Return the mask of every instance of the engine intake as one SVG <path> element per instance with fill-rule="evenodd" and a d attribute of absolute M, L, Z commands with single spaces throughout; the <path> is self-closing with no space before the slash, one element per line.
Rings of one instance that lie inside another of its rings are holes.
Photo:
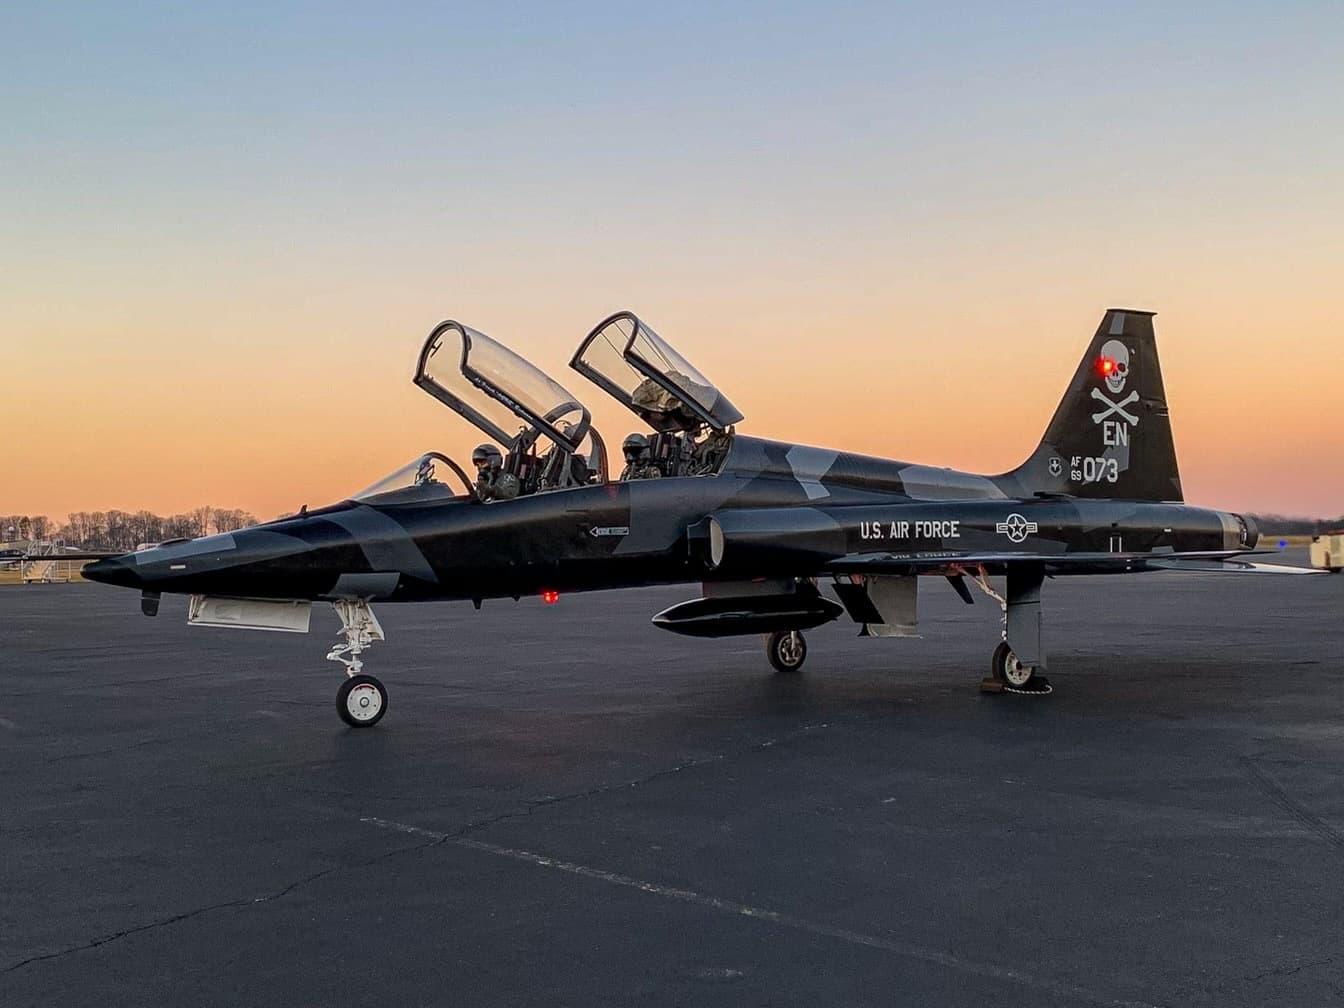
<path fill-rule="evenodd" d="M 717 573 L 738 572 L 753 576 L 796 573 L 844 556 L 847 551 L 844 530 L 834 518 L 820 511 L 807 508 L 728 510 L 716 512 L 687 531 L 692 550 L 708 569 Z"/>

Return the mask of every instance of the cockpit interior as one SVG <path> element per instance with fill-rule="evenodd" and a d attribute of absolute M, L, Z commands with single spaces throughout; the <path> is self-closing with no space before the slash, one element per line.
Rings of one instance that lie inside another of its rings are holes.
<path fill-rule="evenodd" d="M 468 421 L 488 439 L 473 452 L 474 476 L 443 453 L 428 452 L 353 497 L 391 503 L 461 498 L 483 502 L 609 482 L 606 444 L 591 422 L 591 413 L 575 396 L 535 366 L 493 338 L 455 321 L 444 321 L 431 332 L 419 355 L 414 383 Z M 623 443 L 624 467 L 615 477 L 621 480 L 711 475 L 720 471 L 732 441 L 733 427 L 743 416 L 713 384 L 632 313 L 622 311 L 604 320 L 585 337 L 569 365 L 632 411 L 649 430 L 633 432 Z"/>

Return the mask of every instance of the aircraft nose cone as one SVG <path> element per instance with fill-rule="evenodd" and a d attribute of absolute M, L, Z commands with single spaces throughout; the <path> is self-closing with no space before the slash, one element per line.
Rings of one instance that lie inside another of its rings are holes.
<path fill-rule="evenodd" d="M 135 566 L 120 558 L 105 558 L 84 566 L 82 576 L 86 579 L 105 584 L 131 588 L 143 588 L 143 582 Z"/>

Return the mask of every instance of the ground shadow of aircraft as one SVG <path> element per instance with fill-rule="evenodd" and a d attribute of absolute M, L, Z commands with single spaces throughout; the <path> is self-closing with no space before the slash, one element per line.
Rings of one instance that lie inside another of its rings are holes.
<path fill-rule="evenodd" d="M 976 589 L 1003 606 L 1003 634 L 981 687 L 990 692 L 1047 693 L 1041 631 L 1042 586 L 1047 577 L 1172 571 L 1312 573 L 1250 562 L 1259 534 L 1247 517 L 1184 505 L 1151 312 L 1107 310 L 1040 444 L 1019 468 L 989 477 L 737 434 L 742 415 L 721 391 L 633 313 L 613 314 L 588 333 L 570 365 L 633 412 L 649 432 L 625 439 L 623 472 L 610 478 L 605 446 L 584 406 L 566 389 L 498 342 L 455 321 L 436 326 L 421 350 L 414 382 L 491 438 L 473 456 L 475 479 L 444 454 L 429 452 L 348 500 L 239 531 L 146 549 L 85 567 L 85 578 L 142 590 L 142 610 L 154 616 L 162 592 L 190 594 L 189 621 L 198 625 L 307 632 L 312 601 L 331 601 L 342 622 L 342 638 L 326 657 L 347 667 L 336 708 L 350 726 L 373 726 L 388 709 L 385 686 L 362 670 L 362 652 L 384 636 L 369 603 L 448 599 L 481 600 L 674 583 L 702 583 L 702 595 L 653 616 L 659 628 L 700 637 L 766 634 L 768 660 L 781 674 L 800 670 L 808 651 L 803 632 L 846 614 L 873 638 L 914 635 L 920 577 L 943 578 L 969 604 Z"/>

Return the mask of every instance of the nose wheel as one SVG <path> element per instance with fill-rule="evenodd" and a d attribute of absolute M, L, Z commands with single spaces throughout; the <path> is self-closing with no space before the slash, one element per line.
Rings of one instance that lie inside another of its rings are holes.
<path fill-rule="evenodd" d="M 769 635 L 766 642 L 766 652 L 769 662 L 777 673 L 790 674 L 798 672 L 804 664 L 807 654 L 807 645 L 802 633 L 797 631 L 779 631 Z"/>
<path fill-rule="evenodd" d="M 384 640 L 385 636 L 367 601 L 356 599 L 342 599 L 332 603 L 342 623 L 342 641 L 332 648 L 326 658 L 345 665 L 346 677 L 337 692 L 337 711 L 342 720 L 351 727 L 371 727 L 384 717 L 388 704 L 387 691 L 380 681 L 372 675 L 362 673 L 361 654 L 375 642 Z"/>
<path fill-rule="evenodd" d="M 387 690 L 376 677 L 366 674 L 359 674 L 347 678 L 341 685 L 337 694 L 337 711 L 342 720 L 352 727 L 372 727 L 386 714 L 388 702 Z"/>

